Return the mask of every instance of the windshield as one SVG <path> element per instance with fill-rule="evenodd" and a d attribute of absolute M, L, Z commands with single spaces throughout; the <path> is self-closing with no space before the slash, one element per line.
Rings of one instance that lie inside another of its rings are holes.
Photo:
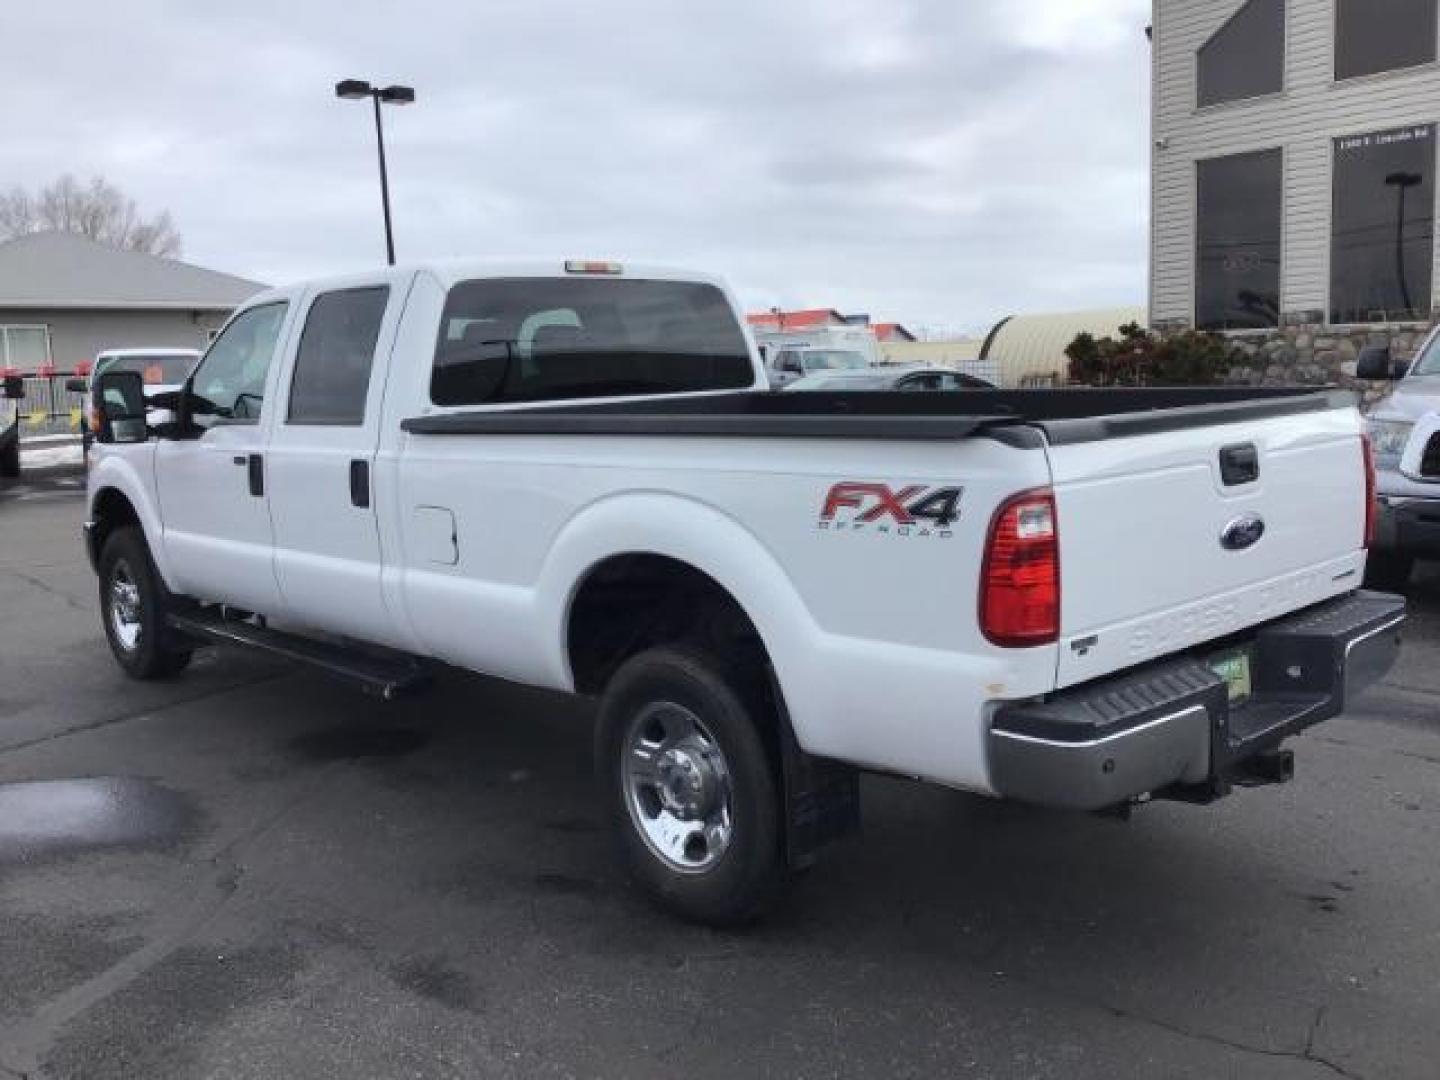
<path fill-rule="evenodd" d="M 1430 339 L 1426 347 L 1413 366 L 1411 373 L 1419 375 L 1440 375 L 1440 331 L 1437 331 Z"/>
<path fill-rule="evenodd" d="M 96 363 L 94 372 L 96 376 L 108 371 L 141 373 L 145 385 L 178 385 L 185 381 L 197 358 L 191 355 L 142 355 L 136 354 L 117 357 L 101 357 Z"/>
<path fill-rule="evenodd" d="M 864 355 L 858 351 L 840 350 L 807 350 L 801 354 L 804 368 L 808 372 L 863 369 L 869 366 Z"/>

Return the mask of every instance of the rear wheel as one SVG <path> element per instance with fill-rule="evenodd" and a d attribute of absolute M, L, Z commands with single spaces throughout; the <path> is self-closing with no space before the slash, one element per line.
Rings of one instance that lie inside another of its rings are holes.
<path fill-rule="evenodd" d="M 658 904 L 683 917 L 714 925 L 730 925 L 754 919 L 775 896 L 784 878 L 780 782 L 765 734 L 768 718 L 762 695 L 748 693 L 743 678 L 724 672 L 723 667 L 699 652 L 660 648 L 643 653 L 627 662 L 612 679 L 602 702 L 597 740 L 597 764 L 622 856 L 631 875 Z"/>
<path fill-rule="evenodd" d="M 99 571 L 99 597 L 105 631 L 114 657 L 129 676 L 142 680 L 157 679 L 176 674 L 187 666 L 192 656 L 192 649 L 178 641 L 166 625 L 166 615 L 174 606 L 174 597 L 166 588 L 154 566 L 141 530 L 135 527 L 117 529 L 106 541 L 101 555 Z"/>
<path fill-rule="evenodd" d="M 1415 564 L 1414 556 L 1389 552 L 1372 552 L 1369 556 L 1364 583 L 1371 588 L 1387 591 L 1402 591 L 1407 587 Z"/>

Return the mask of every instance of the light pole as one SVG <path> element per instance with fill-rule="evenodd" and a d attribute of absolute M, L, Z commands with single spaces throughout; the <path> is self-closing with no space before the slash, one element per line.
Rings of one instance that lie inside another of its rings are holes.
<path fill-rule="evenodd" d="M 1400 171 L 1391 173 L 1385 177 L 1385 184 L 1398 189 L 1397 227 L 1396 238 L 1396 259 L 1397 271 L 1402 297 L 1406 310 L 1406 318 L 1411 318 L 1414 314 L 1405 261 L 1404 238 L 1406 203 L 1407 191 L 1411 188 L 1420 186 L 1425 178 L 1419 174 Z"/>
<path fill-rule="evenodd" d="M 413 88 L 399 85 L 377 88 L 365 80 L 349 79 L 336 83 L 335 90 L 337 97 L 348 100 L 362 100 L 369 97 L 373 104 L 377 143 L 388 265 L 395 265 L 395 256 L 381 113 L 381 104 L 404 105 L 412 104 L 416 98 Z"/>

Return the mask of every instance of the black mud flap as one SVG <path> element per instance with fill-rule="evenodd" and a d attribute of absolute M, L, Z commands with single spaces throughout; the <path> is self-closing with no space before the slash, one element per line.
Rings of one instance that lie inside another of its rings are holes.
<path fill-rule="evenodd" d="M 770 681 L 778 718 L 779 746 L 782 770 L 786 855 L 788 865 L 793 869 L 803 869 L 815 864 L 824 849 L 858 831 L 861 823 L 860 808 L 859 771 L 851 765 L 807 754 L 797 740 L 772 670 Z"/>

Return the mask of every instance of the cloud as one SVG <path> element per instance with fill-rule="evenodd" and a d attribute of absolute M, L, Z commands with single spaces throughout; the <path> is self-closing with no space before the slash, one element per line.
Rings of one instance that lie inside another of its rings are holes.
<path fill-rule="evenodd" d="M 73 3 L 11 10 L 6 29 L 28 45 L 6 59 L 8 180 L 37 185 L 64 171 L 107 174 L 149 209 L 171 209 L 194 261 L 275 281 L 374 264 L 382 251 L 371 122 L 365 108 L 332 98 L 331 84 L 345 75 L 414 84 L 419 103 L 385 113 L 400 257 L 509 254 L 598 255 L 692 263 L 726 272 L 750 302 L 838 306 L 911 321 L 984 327 L 1009 311 L 1141 301 L 1144 287 L 1148 65 L 1145 0 L 809 0 L 698 5 L 662 0 L 441 2 L 251 3 L 226 8 L 169 0 Z"/>

